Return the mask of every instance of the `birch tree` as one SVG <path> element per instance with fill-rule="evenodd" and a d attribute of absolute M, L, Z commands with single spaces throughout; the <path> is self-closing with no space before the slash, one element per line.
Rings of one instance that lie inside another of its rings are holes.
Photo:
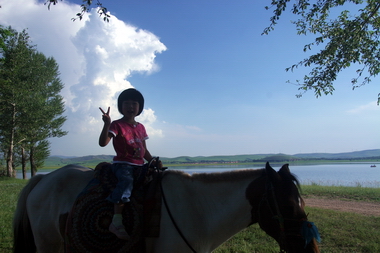
<path fill-rule="evenodd" d="M 2 149 L 7 151 L 5 155 L 7 163 L 7 175 L 11 177 L 15 176 L 14 169 L 14 160 L 15 146 L 20 146 L 19 150 L 23 150 L 26 152 L 21 156 L 25 161 L 25 155 L 28 154 L 32 175 L 35 175 L 38 168 L 43 164 L 43 160 L 49 155 L 49 143 L 47 139 L 53 137 L 61 137 L 67 133 L 61 129 L 66 118 L 62 116 L 64 109 L 63 97 L 59 94 L 63 86 L 59 76 L 58 65 L 54 59 L 45 57 L 42 53 L 37 52 L 34 46 L 31 46 L 28 34 L 25 30 L 19 33 L 15 31 L 9 40 L 5 41 L 5 47 L 0 72 L 0 82 L 1 86 L 0 99 L 0 138 Z"/>

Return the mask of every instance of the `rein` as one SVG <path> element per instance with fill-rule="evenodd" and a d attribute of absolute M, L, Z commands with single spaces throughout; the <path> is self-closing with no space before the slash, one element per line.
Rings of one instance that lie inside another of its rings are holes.
<path fill-rule="evenodd" d="M 161 192 L 165 207 L 166 207 L 168 213 L 171 220 L 177 231 L 181 237 L 187 245 L 192 251 L 192 252 L 196 253 L 196 252 L 184 235 L 180 229 L 173 216 L 168 205 L 163 189 L 162 184 L 162 180 L 160 180 L 160 186 Z"/>
<path fill-rule="evenodd" d="M 167 169 L 168 168 L 164 168 L 160 169 L 156 166 L 155 168 L 159 174 L 161 176 L 159 177 L 160 187 L 161 193 L 164 204 L 170 218 L 174 226 L 181 237 L 193 253 L 197 253 L 196 252 L 184 235 L 180 229 L 174 218 L 172 213 L 168 205 L 168 203 L 165 195 L 164 192 L 162 184 L 162 173 L 159 172 L 161 172 Z M 159 158 L 157 157 L 153 159 L 156 160 L 156 165 L 158 164 L 159 160 Z"/>

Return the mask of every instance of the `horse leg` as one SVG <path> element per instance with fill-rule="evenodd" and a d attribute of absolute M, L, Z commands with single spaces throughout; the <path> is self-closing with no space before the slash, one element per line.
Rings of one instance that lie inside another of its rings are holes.
<path fill-rule="evenodd" d="M 13 247 L 14 253 L 19 253 L 36 252 L 36 247 L 33 235 L 29 218 L 26 207 L 27 197 L 28 199 L 29 194 L 33 189 L 40 181 L 43 177 L 43 175 L 36 175 L 29 180 L 28 184 L 24 187 L 20 193 L 14 217 L 13 224 L 14 239 L 14 243 Z"/>
<path fill-rule="evenodd" d="M 154 251 L 154 243 L 156 239 L 157 241 L 157 238 L 147 237 L 145 239 L 145 247 L 146 245 L 145 252 L 148 253 L 153 253 Z"/>
<path fill-rule="evenodd" d="M 63 238 L 65 238 L 66 230 L 66 225 L 69 214 L 68 211 L 67 213 L 61 214 L 59 217 L 59 225 L 60 233 Z"/>
<path fill-rule="evenodd" d="M 59 253 L 64 253 L 64 248 L 63 239 L 61 236 L 59 224 L 59 215 L 55 215 L 51 212 L 54 211 L 48 207 L 50 206 L 42 205 L 39 203 L 31 203 L 28 200 L 28 211 L 30 212 L 29 216 L 33 218 L 31 225 L 38 253 L 52 253 L 50 252 Z M 56 223 L 52 218 L 57 217 Z"/>

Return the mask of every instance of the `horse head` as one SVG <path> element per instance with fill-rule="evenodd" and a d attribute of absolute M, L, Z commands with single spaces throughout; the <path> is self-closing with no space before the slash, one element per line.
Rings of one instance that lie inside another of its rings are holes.
<path fill-rule="evenodd" d="M 304 210 L 304 202 L 299 193 L 299 183 L 295 176 L 291 174 L 289 169 L 288 164 L 283 165 L 281 169 L 277 172 L 267 163 L 262 176 L 250 184 L 247 189 L 246 195 L 250 202 L 252 207 L 252 223 L 258 222 L 260 227 L 269 235 L 277 241 L 280 247 L 281 252 L 289 252 L 287 253 L 298 252 L 314 253 L 319 252 L 319 250 L 315 239 L 319 240 L 318 230 L 312 222 L 307 221 L 307 216 Z"/>

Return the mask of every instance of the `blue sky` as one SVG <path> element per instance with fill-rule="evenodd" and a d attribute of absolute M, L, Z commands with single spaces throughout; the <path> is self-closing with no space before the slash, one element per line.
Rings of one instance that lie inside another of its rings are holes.
<path fill-rule="evenodd" d="M 67 121 L 63 128 L 70 133 L 65 137 L 51 139 L 51 155 L 79 156 L 103 154 L 115 154 L 111 144 L 105 148 L 98 147 L 98 137 L 102 127 L 101 114 L 97 107 L 111 106 L 112 119 L 120 118 L 115 105 L 117 96 L 123 89 L 134 87 L 142 92 L 146 101 L 144 113 L 137 119 L 146 126 L 150 138 L 147 142 L 148 148 L 153 155 L 165 157 L 281 153 L 291 154 L 315 152 L 337 153 L 379 148 L 380 107 L 376 105 L 379 78 L 374 78 L 372 83 L 352 91 L 350 81 L 355 73 L 355 68 L 345 70 L 334 85 L 336 89 L 333 95 L 316 98 L 311 91 L 296 99 L 297 86 L 285 82 L 300 80 L 311 69 L 301 68 L 288 73 L 284 69 L 307 57 L 308 53 L 303 52 L 303 46 L 312 41 L 312 36 L 298 36 L 290 20 L 295 20 L 296 16 L 286 13 L 270 35 L 261 35 L 272 13 L 264 8 L 271 1 L 228 1 L 120 0 L 104 1 L 112 16 L 109 23 L 102 22 L 94 10 L 81 21 L 70 21 L 79 10 L 80 1 L 61 1 L 49 11 L 42 1 L 26 0 L 1 0 L 0 24 L 21 30 L 26 28 L 38 50 L 55 58 L 60 66 L 61 78 L 66 87 L 62 92 L 66 102 Z"/>

